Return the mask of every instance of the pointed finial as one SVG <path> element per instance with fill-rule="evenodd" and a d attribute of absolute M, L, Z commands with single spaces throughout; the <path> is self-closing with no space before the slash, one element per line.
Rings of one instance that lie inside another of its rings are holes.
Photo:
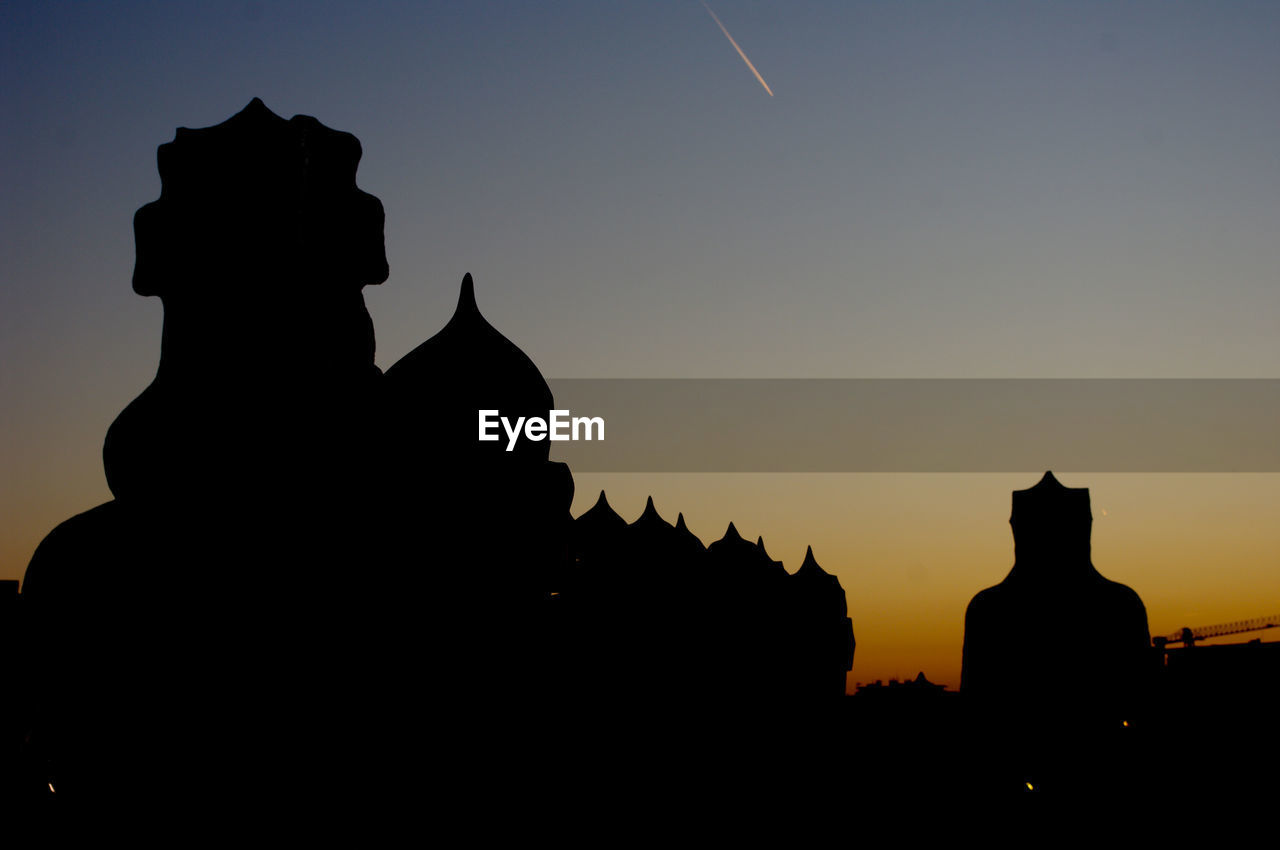
<path fill-rule="evenodd" d="M 608 531 L 614 529 L 619 529 L 627 526 L 626 522 L 609 504 L 604 490 L 601 490 L 598 498 L 595 504 L 580 515 L 575 521 L 584 523 L 584 528 L 591 527 Z"/>
<path fill-rule="evenodd" d="M 479 313 L 478 307 L 476 302 L 473 279 L 471 273 L 466 273 L 461 284 L 459 297 L 456 310 L 457 314 L 468 313 Z"/>
<path fill-rule="evenodd" d="M 284 123 L 286 119 L 273 113 L 260 98 L 254 96 L 235 118 L 260 122 L 267 120 Z"/>
<path fill-rule="evenodd" d="M 814 568 L 821 569 L 816 560 L 813 554 L 812 547 L 808 545 L 805 557 L 800 569 L 812 569 Z"/>
<path fill-rule="evenodd" d="M 1065 486 L 1050 471 L 1046 471 L 1041 479 L 1029 489 L 1013 491 L 1011 522 L 1031 520 L 1037 522 L 1049 522 L 1051 517 L 1054 523 L 1084 521 L 1091 520 L 1089 488 L 1073 488 Z"/>
<path fill-rule="evenodd" d="M 1046 471 L 1043 477 L 1034 487 L 1054 487 L 1066 489 L 1056 478 L 1051 471 Z"/>
<path fill-rule="evenodd" d="M 656 524 L 667 525 L 666 521 L 659 515 L 654 504 L 652 496 L 648 496 L 645 508 L 640 516 L 635 522 L 635 524 Z"/>
<path fill-rule="evenodd" d="M 742 539 L 732 520 L 729 524 L 723 539 L 730 540 L 740 540 Z"/>
<path fill-rule="evenodd" d="M 699 538 L 691 532 L 686 523 L 683 514 L 679 512 L 675 526 L 675 529 L 685 537 L 694 542 L 700 550 L 705 551 L 705 546 Z"/>

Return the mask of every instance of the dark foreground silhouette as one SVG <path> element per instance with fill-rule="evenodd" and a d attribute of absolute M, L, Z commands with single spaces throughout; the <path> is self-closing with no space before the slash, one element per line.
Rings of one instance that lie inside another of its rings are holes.
<path fill-rule="evenodd" d="M 223 125 L 179 133 L 159 150 L 162 196 L 137 212 L 135 291 L 162 298 L 165 316 L 158 374 L 108 429 L 103 460 L 114 499 L 57 526 L 34 553 L 22 591 L 0 587 L 0 627 L 16 654 L 17 698 L 3 704 L 5 797 L 37 820 L 99 827 L 105 816 L 137 824 L 178 817 L 191 832 L 211 823 L 325 828 L 338 819 L 430 829 L 440 818 L 583 821 L 602 805 L 649 811 L 728 802 L 775 805 L 780 795 L 851 800 L 870 791 L 904 796 L 993 790 L 1152 788 L 1167 775 L 1218 768 L 1245 745 L 1274 749 L 1275 731 L 1262 708 L 1228 740 L 1205 733 L 1197 718 L 1275 704 L 1275 651 L 1235 652 L 1232 679 L 1250 674 L 1244 697 L 1215 701 L 1206 688 L 1226 688 L 1210 655 L 1162 657 L 1149 649 L 1145 609 L 1133 591 L 1102 578 L 1090 563 L 1088 491 L 1064 488 L 1051 476 L 1014 496 L 1015 567 L 1001 584 L 975 596 L 966 619 L 963 694 L 949 694 L 925 680 L 842 696 L 855 645 L 843 589 L 810 552 L 794 575 L 731 526 L 710 547 L 649 504 L 630 524 L 604 498 L 575 520 L 571 471 L 548 458 L 548 442 L 478 442 L 477 410 L 544 418 L 555 402 L 535 364 L 483 318 L 470 275 L 444 328 L 383 373 L 374 364 L 374 330 L 360 292 L 387 278 L 381 203 L 355 186 L 359 142 L 301 115 L 285 121 L 256 100 Z M 1167 710 L 1170 694 L 1193 711 Z"/>
<path fill-rule="evenodd" d="M 160 363 L 154 381 L 120 414 L 105 436 L 104 463 L 113 500 L 57 526 L 32 557 L 22 594 L 27 668 L 20 767 L 6 774 L 31 807 L 58 819 L 183 813 L 188 818 L 291 816 L 301 811 L 356 812 L 490 808 L 498 800 L 549 804 L 611 784 L 615 794 L 636 794 L 658 766 L 729 776 L 735 763 L 777 764 L 785 752 L 760 731 L 774 707 L 836 713 L 852 657 L 852 633 L 840 584 L 811 557 L 794 577 L 733 529 L 707 550 L 680 521 L 672 527 L 650 506 L 630 526 L 601 502 L 575 523 L 569 513 L 574 483 L 566 465 L 548 461 L 548 442 L 477 442 L 477 410 L 546 418 L 554 400 L 535 364 L 481 316 L 470 275 L 464 279 L 456 312 L 442 330 L 383 373 L 374 364 L 374 332 L 360 290 L 387 279 L 382 205 L 355 185 L 360 143 L 303 115 L 284 120 L 257 101 L 215 128 L 182 130 L 158 151 L 162 196 L 137 212 L 135 291 L 161 297 L 165 312 Z"/>

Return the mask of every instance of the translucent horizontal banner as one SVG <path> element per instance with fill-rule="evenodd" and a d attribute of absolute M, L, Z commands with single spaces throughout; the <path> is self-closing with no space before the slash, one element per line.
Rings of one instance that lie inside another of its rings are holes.
<path fill-rule="evenodd" d="M 1032 472 L 1046 469 L 1087 472 L 1280 472 L 1280 379 L 557 379 L 549 381 L 558 407 L 577 417 L 603 418 L 604 439 L 560 440 L 552 444 L 552 458 L 567 462 L 574 471 L 619 472 Z"/>

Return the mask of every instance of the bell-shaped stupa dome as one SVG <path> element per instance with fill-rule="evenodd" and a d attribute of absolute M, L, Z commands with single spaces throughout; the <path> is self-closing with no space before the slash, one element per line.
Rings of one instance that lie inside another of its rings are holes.
<path fill-rule="evenodd" d="M 722 538 L 711 543 L 708 547 L 708 551 L 714 562 L 735 567 L 756 562 L 758 555 L 758 550 L 755 544 L 745 539 L 741 536 L 733 522 L 730 522 Z"/>
<path fill-rule="evenodd" d="M 449 445 L 435 445 L 434 449 L 452 452 L 479 449 L 487 455 L 498 454 L 545 461 L 549 454 L 549 440 L 533 441 L 520 436 L 512 452 L 505 452 L 509 441 L 501 424 L 492 430 L 499 438 L 491 442 L 478 442 L 478 411 L 495 410 L 514 425 L 519 417 L 547 417 L 554 404 L 550 389 L 538 368 L 524 352 L 490 324 L 478 310 L 471 274 L 463 278 L 456 311 L 443 329 L 396 362 L 386 373 L 388 386 L 405 424 L 447 441 Z"/>

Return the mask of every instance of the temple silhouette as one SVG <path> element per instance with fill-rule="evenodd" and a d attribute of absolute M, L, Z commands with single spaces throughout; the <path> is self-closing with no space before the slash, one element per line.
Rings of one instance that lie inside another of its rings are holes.
<path fill-rule="evenodd" d="M 32 792 L 62 812 L 221 809 L 232 799 L 247 809 L 410 804 L 446 777 L 450 788 L 532 787 L 590 764 L 621 777 L 639 760 L 670 756 L 708 735 L 689 715 L 719 716 L 725 746 L 768 705 L 839 705 L 854 646 L 842 588 L 809 554 L 795 576 L 730 527 L 724 538 L 705 548 L 679 518 L 673 527 L 650 504 L 633 524 L 616 515 L 604 499 L 576 520 L 569 513 L 575 487 L 568 466 L 549 460 L 547 442 L 521 441 L 515 451 L 474 439 L 477 409 L 498 409 L 503 416 L 546 416 L 555 402 L 534 362 L 481 315 L 470 274 L 463 279 L 456 311 L 440 331 L 382 373 L 375 364 L 374 330 L 361 290 L 388 278 L 381 203 L 356 187 L 359 141 L 303 115 L 285 121 L 257 101 L 214 128 L 180 130 L 157 151 L 162 194 L 136 212 L 135 292 L 162 299 L 164 323 L 157 376 L 107 430 L 102 457 L 113 500 L 68 520 L 49 533 L 30 560 L 21 597 L 31 670 L 23 712 Z"/>
<path fill-rule="evenodd" d="M 427 813 L 579 816 L 604 800 L 773 800 L 780 784 L 841 794 L 963 790 L 1130 790 L 1180 770 L 1211 771 L 1259 740 L 1274 749 L 1277 734 L 1268 712 L 1280 690 L 1275 646 L 1152 648 L 1144 604 L 1132 589 L 1104 578 L 1092 564 L 1089 490 L 1064 487 L 1051 473 L 1011 498 L 1015 563 L 1004 581 L 975 595 L 966 610 L 961 693 L 953 694 L 924 677 L 844 692 L 856 645 L 844 590 L 810 550 L 794 574 L 732 524 L 710 545 L 649 501 L 630 523 L 600 496 L 574 519 L 572 471 L 549 458 L 549 441 L 477 442 L 476 411 L 544 418 L 556 403 L 534 361 L 484 318 L 472 276 L 463 277 L 456 309 L 440 330 L 383 372 L 375 364 L 375 332 L 361 292 L 388 279 L 381 203 L 356 185 L 360 142 L 309 117 L 279 118 L 258 99 L 217 127 L 182 129 L 157 151 L 162 194 L 135 214 L 135 292 L 162 299 L 164 322 L 157 375 L 109 426 L 102 457 L 113 499 L 57 525 L 35 551 L 22 584 L 0 583 L 0 634 L 12 652 L 16 698 L 0 707 L 3 794 L 32 814 L 96 824 L 98 815 L 182 817 L 188 824 L 290 822 L 305 814 L 420 820 Z M 1244 776 L 1265 782 L 1268 761 Z M 1232 725 L 1247 702 L 1251 722 Z"/>

